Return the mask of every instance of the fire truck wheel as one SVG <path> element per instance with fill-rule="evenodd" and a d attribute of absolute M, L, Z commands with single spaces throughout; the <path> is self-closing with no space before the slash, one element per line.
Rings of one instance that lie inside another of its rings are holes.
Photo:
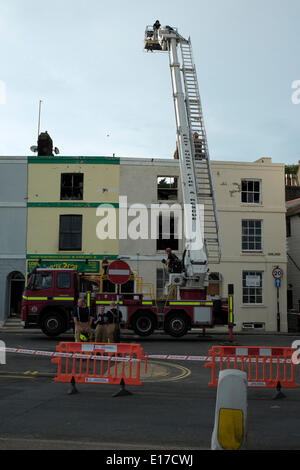
<path fill-rule="evenodd" d="M 186 315 L 182 313 L 176 313 L 172 314 L 166 319 L 165 328 L 166 333 L 174 337 L 179 337 L 184 336 L 187 332 L 189 328 L 189 324 L 188 319 Z"/>
<path fill-rule="evenodd" d="M 152 315 L 148 313 L 144 313 L 140 312 L 135 315 L 132 322 L 132 326 L 136 334 L 140 336 L 148 336 L 152 334 L 155 328 L 155 321 Z"/>
<path fill-rule="evenodd" d="M 61 314 L 56 312 L 50 312 L 45 314 L 42 318 L 41 323 L 41 328 L 44 334 L 45 334 L 50 337 L 57 336 L 65 331 L 66 331 L 66 327 L 65 322 Z"/>

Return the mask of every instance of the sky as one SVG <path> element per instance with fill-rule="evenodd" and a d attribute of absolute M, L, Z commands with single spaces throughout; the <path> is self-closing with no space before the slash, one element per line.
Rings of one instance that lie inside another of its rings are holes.
<path fill-rule="evenodd" d="M 291 85 L 298 80 L 300 89 L 300 0 L 181 0 L 153 0 L 149 3 L 138 0 L 25 0 L 0 0 L 0 26 L 1 48 L 0 75 L 0 156 L 33 155 L 29 148 L 37 143 L 39 101 L 42 100 L 41 117 L 41 131 L 47 130 L 63 156 L 86 155 L 150 158 L 173 158 L 176 142 L 176 129 L 168 53 L 144 53 L 144 29 L 156 20 L 177 28 L 182 36 L 191 38 L 211 159 L 225 161 L 254 161 L 262 157 L 271 157 L 274 163 L 297 164 L 300 159 L 300 91 L 296 102 L 291 98 L 296 91 Z"/>

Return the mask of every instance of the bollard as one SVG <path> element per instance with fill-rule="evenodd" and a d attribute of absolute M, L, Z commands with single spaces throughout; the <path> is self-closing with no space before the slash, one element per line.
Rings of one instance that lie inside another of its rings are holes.
<path fill-rule="evenodd" d="M 245 448 L 247 443 L 247 374 L 241 371 L 233 369 L 228 369 L 220 372 L 219 376 L 216 401 L 215 419 L 211 442 L 211 450 L 236 450 Z"/>

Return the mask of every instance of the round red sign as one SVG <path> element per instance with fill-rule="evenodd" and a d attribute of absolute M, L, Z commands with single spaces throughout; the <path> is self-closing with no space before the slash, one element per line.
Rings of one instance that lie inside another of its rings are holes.
<path fill-rule="evenodd" d="M 115 284 L 123 284 L 127 282 L 130 278 L 130 269 L 129 265 L 125 262 L 121 260 L 117 260 L 110 263 L 107 270 L 107 274 L 110 281 Z"/>
<path fill-rule="evenodd" d="M 281 268 L 277 267 L 273 269 L 272 274 L 275 279 L 281 279 L 283 276 L 283 270 Z"/>

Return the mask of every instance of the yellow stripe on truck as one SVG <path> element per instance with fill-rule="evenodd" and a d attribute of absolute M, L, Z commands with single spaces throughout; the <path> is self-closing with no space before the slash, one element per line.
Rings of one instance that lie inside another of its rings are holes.
<path fill-rule="evenodd" d="M 190 306 L 196 305 L 197 306 L 213 306 L 213 302 L 174 302 L 170 301 L 169 304 L 170 305 Z"/>
<path fill-rule="evenodd" d="M 66 301 L 64 300 L 70 301 L 74 301 L 74 297 L 66 297 L 60 296 L 62 297 L 53 297 L 53 300 L 62 300 Z"/>

